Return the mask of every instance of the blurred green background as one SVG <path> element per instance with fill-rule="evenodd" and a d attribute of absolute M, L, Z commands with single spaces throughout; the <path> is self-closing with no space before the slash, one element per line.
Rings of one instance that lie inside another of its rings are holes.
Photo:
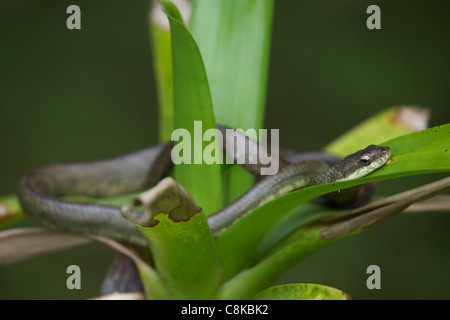
<path fill-rule="evenodd" d="M 13 194 L 21 176 L 28 168 L 46 162 L 88 160 L 122 154 L 157 142 L 157 102 L 147 21 L 149 0 L 122 1 L 0 0 L 0 195 Z M 265 127 L 280 128 L 281 143 L 301 149 L 318 149 L 374 113 L 394 105 L 412 104 L 431 108 L 431 126 L 450 122 L 449 72 L 450 68 L 450 34 L 449 3 L 442 1 L 367 1 L 304 0 L 300 1 L 276 1 L 271 51 Z M 280 279 L 279 283 L 302 282 L 326 284 L 346 291 L 355 299 L 450 299 L 450 231 L 450 215 L 441 213 L 428 214 L 401 215 L 327 248 L 306 259 Z M 102 279 L 115 253 L 110 249 L 97 243 L 0 268 L 0 299 L 81 299 L 97 296 Z M 435 180 L 443 175 L 412 177 L 383 182 L 377 192 L 388 194 Z M 75 263 L 81 267 L 82 290 L 71 291 L 66 288 L 66 267 Z M 72 3 L 81 7 L 82 31 L 66 29 L 66 9 Z M 382 30 L 366 29 L 366 8 L 372 4 L 380 5 Z M 368 290 L 366 269 L 371 263 L 381 267 L 381 290 Z M 33 225 L 26 220 L 7 227 Z"/>

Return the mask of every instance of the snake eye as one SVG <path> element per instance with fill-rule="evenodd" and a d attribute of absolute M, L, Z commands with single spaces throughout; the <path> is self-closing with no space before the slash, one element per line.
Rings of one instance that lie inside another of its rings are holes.
<path fill-rule="evenodd" d="M 371 160 L 369 156 L 365 155 L 360 158 L 360 162 L 361 162 L 363 166 L 367 166 L 371 164 Z"/>

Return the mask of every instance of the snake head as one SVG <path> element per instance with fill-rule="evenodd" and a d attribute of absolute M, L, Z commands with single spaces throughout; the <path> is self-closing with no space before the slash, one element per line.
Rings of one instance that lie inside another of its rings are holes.
<path fill-rule="evenodd" d="M 334 166 L 337 172 L 340 172 L 341 176 L 335 181 L 343 181 L 356 179 L 367 175 L 384 165 L 389 160 L 391 153 L 391 149 L 386 146 L 369 145 L 369 146 L 352 154 L 349 155 Z"/>

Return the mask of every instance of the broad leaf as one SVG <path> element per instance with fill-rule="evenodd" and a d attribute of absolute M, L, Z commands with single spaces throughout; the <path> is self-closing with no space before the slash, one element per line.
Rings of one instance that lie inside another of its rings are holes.
<path fill-rule="evenodd" d="M 442 192 L 450 192 L 450 177 L 440 180 L 388 198 L 373 202 L 349 212 L 362 211 L 358 216 L 345 216 L 345 220 L 339 220 L 333 223 L 329 221 L 324 225 L 319 223 L 297 230 L 255 259 L 254 265 L 246 269 L 224 284 L 221 291 L 221 297 L 225 298 L 237 295 L 242 298 L 250 297 L 269 285 L 278 277 L 300 260 L 343 237 L 347 237 L 403 211 L 411 203 L 425 199 Z M 326 209 L 323 213 L 327 213 Z"/>
<path fill-rule="evenodd" d="M 216 127 L 215 122 L 210 91 L 201 55 L 196 43 L 184 24 L 180 14 L 175 6 L 171 2 L 160 0 L 161 5 L 169 20 L 170 25 L 173 69 L 173 81 L 174 129 L 183 128 L 189 131 L 191 139 L 189 146 L 191 153 L 191 164 L 180 164 L 175 166 L 174 177 L 196 200 L 205 211 L 211 213 L 218 210 L 222 205 L 222 198 L 221 169 L 219 164 L 206 164 L 201 160 L 202 164 L 194 164 L 194 157 L 202 157 L 204 148 L 203 143 L 203 131 Z M 194 128 L 194 121 L 201 121 L 202 129 L 198 133 Z M 193 141 L 199 141 L 198 145 Z"/>
<path fill-rule="evenodd" d="M 219 257 L 224 265 L 226 272 L 230 275 L 234 274 L 244 266 L 248 264 L 257 253 L 258 244 L 271 227 L 292 210 L 300 204 L 324 194 L 368 182 L 394 178 L 410 175 L 450 171 L 450 124 L 447 124 L 393 139 L 382 144 L 388 146 L 392 149 L 392 156 L 393 162 L 379 169 L 369 176 L 355 180 L 319 185 L 305 188 L 288 194 L 264 205 L 241 219 L 224 232 L 217 241 Z"/>
<path fill-rule="evenodd" d="M 273 0 L 224 0 L 204 1 L 193 0 L 192 5 L 192 13 L 189 28 L 199 46 L 205 65 L 211 90 L 216 121 L 233 128 L 240 128 L 246 130 L 250 128 L 257 130 L 263 126 L 266 92 L 270 42 L 273 8 Z M 255 178 L 239 166 L 233 166 L 225 178 L 226 183 L 225 202 L 228 203 L 234 200 L 253 185 Z"/>
<path fill-rule="evenodd" d="M 316 284 L 299 283 L 301 284 L 290 284 L 275 286 L 267 289 L 259 293 L 255 296 L 255 299 L 262 300 L 349 300 L 350 296 L 346 293 L 338 289 L 332 287 Z"/>
<path fill-rule="evenodd" d="M 199 46 L 205 64 L 213 99 L 216 118 L 219 123 L 229 126 L 245 129 L 252 128 L 256 129 L 261 128 L 263 121 L 267 80 L 269 52 L 273 7 L 273 0 L 225 0 L 203 1 L 194 0 L 192 14 L 189 27 Z"/>
<path fill-rule="evenodd" d="M 164 179 L 153 188 L 141 195 L 138 199 L 147 210 L 137 215 L 130 212 L 124 212 L 125 217 L 135 224 L 146 238 L 153 257 L 156 269 L 175 298 L 182 299 L 194 299 L 211 298 L 216 292 L 222 275 L 216 254 L 215 242 L 212 237 L 206 217 L 201 209 L 191 196 L 176 182 L 170 177 Z"/>
<path fill-rule="evenodd" d="M 393 107 L 382 111 L 372 116 L 347 132 L 329 144 L 324 149 L 328 152 L 343 157 L 364 147 L 370 144 L 378 144 L 396 137 L 425 129 L 428 127 L 429 110 L 417 107 L 401 106 L 399 107 Z"/>
<path fill-rule="evenodd" d="M 242 271 L 223 285 L 221 289 L 220 296 L 221 299 L 249 299 L 258 292 L 268 287 L 281 273 L 286 271 L 286 266 L 290 266 L 305 257 L 329 244 L 332 241 L 323 241 L 318 230 L 307 231 L 301 230 L 297 231 L 298 235 L 295 242 L 289 244 L 281 250 L 276 252 L 266 259 L 254 266 Z"/>

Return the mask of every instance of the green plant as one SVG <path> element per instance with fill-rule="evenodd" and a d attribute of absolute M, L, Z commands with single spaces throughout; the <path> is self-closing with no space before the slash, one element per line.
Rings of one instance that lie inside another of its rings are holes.
<path fill-rule="evenodd" d="M 398 206 L 389 207 L 392 203 L 380 205 L 381 213 L 370 209 L 360 217 L 375 216 L 369 223 L 351 217 L 346 220 L 352 229 L 339 229 L 340 221 L 301 228 L 313 221 L 343 212 L 325 209 L 305 202 L 324 194 L 367 182 L 423 173 L 446 172 L 450 170 L 448 147 L 450 126 L 446 125 L 411 134 L 405 129 L 389 120 L 401 110 L 394 107 L 362 124 L 366 137 L 354 132 L 325 148 L 341 156 L 360 148 L 360 144 L 378 143 L 389 146 L 393 151 L 394 162 L 366 178 L 302 189 L 262 206 L 240 220 L 216 239 L 212 239 L 205 217 L 233 200 L 253 183 L 253 178 L 236 166 L 225 173 L 219 165 L 182 165 L 175 168 L 174 177 L 205 210 L 192 215 L 187 223 L 175 223 L 166 213 L 154 217 L 160 222 L 156 226 L 142 229 L 148 240 L 156 264 L 151 265 L 122 248 L 137 264 L 143 280 L 148 298 L 302 298 L 347 298 L 339 291 L 316 285 L 299 284 L 263 290 L 278 276 L 302 258 L 323 247 L 402 210 L 411 203 L 439 192 L 447 192 L 449 187 L 448 178 L 435 189 L 429 187 L 419 195 L 397 199 L 393 203 Z M 173 92 L 173 101 L 161 103 L 163 117 L 161 125 L 163 139 L 167 139 L 174 128 L 187 128 L 193 134 L 193 121 L 202 120 L 204 130 L 215 127 L 216 122 L 239 128 L 261 128 L 264 112 L 264 101 L 271 19 L 273 1 L 253 1 L 225 0 L 212 2 L 194 1 L 189 29 L 184 23 L 176 7 L 168 1 L 160 1 L 170 23 L 170 32 L 152 25 L 155 50 L 172 53 L 172 60 L 159 61 L 162 78 L 169 77 L 173 82 L 161 79 L 161 95 L 170 96 Z M 8 207 L 20 211 L 13 199 L 9 198 Z M 167 49 L 167 37 L 171 37 L 171 50 Z"/>

